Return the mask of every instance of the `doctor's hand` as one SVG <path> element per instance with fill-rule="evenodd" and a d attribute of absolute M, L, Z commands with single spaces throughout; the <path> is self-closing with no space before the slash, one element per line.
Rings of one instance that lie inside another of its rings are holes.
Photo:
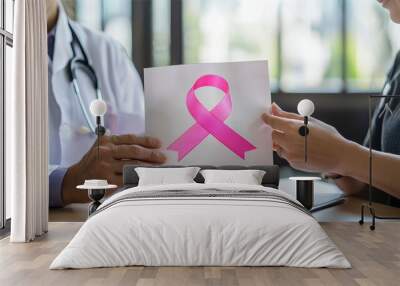
<path fill-rule="evenodd" d="M 344 156 L 349 156 L 351 142 L 340 135 L 338 131 L 333 127 L 314 118 L 309 118 L 309 123 L 308 127 L 310 131 L 307 137 L 308 142 L 308 154 L 307 163 L 305 163 L 304 154 L 304 147 L 305 141 L 298 131 L 303 124 L 303 117 L 297 114 L 284 111 L 274 103 L 271 108 L 271 113 L 264 113 L 262 116 L 263 121 L 273 129 L 272 134 L 273 148 L 279 156 L 285 158 L 289 163 L 293 167 L 300 170 L 341 174 L 343 169 L 342 166 Z"/>
<path fill-rule="evenodd" d="M 88 202 L 87 194 L 75 190 L 77 185 L 82 184 L 85 179 L 105 179 L 111 184 L 122 185 L 122 174 L 123 166 L 127 164 L 149 165 L 160 164 L 164 163 L 166 159 L 165 155 L 157 149 L 161 147 L 161 143 L 158 139 L 149 137 L 141 137 L 133 135 L 114 135 L 110 136 L 101 136 L 99 149 L 100 161 L 98 158 L 97 141 L 79 162 L 69 168 L 64 178 L 63 185 L 63 200 L 65 204 L 81 202 Z"/>

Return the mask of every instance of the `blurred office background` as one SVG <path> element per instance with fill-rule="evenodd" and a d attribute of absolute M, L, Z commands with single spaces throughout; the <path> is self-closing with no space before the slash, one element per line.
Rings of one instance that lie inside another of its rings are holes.
<path fill-rule="evenodd" d="M 347 138 L 362 142 L 368 127 L 368 95 L 378 93 L 383 85 L 386 73 L 400 46 L 400 27 L 391 22 L 387 13 L 376 0 L 62 0 L 70 16 L 87 27 L 104 32 L 121 44 L 140 72 L 146 67 L 190 63 L 259 60 L 268 59 L 272 89 L 272 99 L 285 109 L 295 112 L 297 104 L 301 98 L 311 98 L 316 104 L 316 117 L 333 125 Z M 14 0 L 0 0 L 0 118 L 4 118 L 4 95 L 11 92 L 13 33 Z M 10 208 L 5 208 L 10 202 L 10 194 L 5 195 L 4 182 L 4 120 L 0 120 L 0 230 L 10 216 Z M 276 163 L 285 163 L 277 158 Z"/>
<path fill-rule="evenodd" d="M 317 105 L 316 116 L 333 124 L 346 136 L 358 141 L 362 141 L 368 124 L 368 100 L 366 95 L 380 91 L 387 72 L 400 45 L 400 27 L 390 22 L 388 14 L 376 0 L 64 0 L 71 17 L 90 28 L 103 31 L 122 44 L 140 72 L 146 67 L 191 63 L 260 60 L 268 58 L 273 99 L 293 112 L 299 99 L 306 97 L 313 99 Z"/>

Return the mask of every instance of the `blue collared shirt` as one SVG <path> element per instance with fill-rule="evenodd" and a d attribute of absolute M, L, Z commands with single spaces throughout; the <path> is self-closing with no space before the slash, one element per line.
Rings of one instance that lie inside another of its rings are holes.
<path fill-rule="evenodd" d="M 62 186 L 64 177 L 68 169 L 63 167 L 59 167 L 50 171 L 49 180 L 49 207 L 63 207 Z M 47 38 L 48 48 L 48 73 L 49 83 L 48 87 L 49 99 L 49 107 L 54 106 L 54 97 L 51 80 L 52 68 L 52 63 L 54 54 L 54 50 L 56 33 L 56 25 L 48 34 Z M 52 148 L 55 146 L 49 146 L 51 152 L 58 152 Z M 50 112 L 51 107 L 48 111 Z"/>

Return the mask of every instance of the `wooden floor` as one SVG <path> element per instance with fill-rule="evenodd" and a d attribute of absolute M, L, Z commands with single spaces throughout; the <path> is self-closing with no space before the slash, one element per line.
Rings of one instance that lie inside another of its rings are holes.
<path fill-rule="evenodd" d="M 70 240 L 83 223 L 77 222 L 66 223 L 60 222 L 51 222 L 49 226 L 49 233 L 43 237 L 29 244 L 9 244 L 8 238 L 0 241 L 0 286 L 35 285 L 69 286 L 78 285 L 138 285 L 142 286 L 159 285 L 175 286 L 184 285 L 234 285 L 256 286 L 267 285 L 378 285 L 387 286 L 400 284 L 400 222 L 379 222 L 375 231 L 370 231 L 367 224 L 362 226 L 354 222 L 326 222 L 321 224 L 331 238 L 345 254 L 354 268 L 348 270 L 332 269 L 311 269 L 276 267 L 134 267 L 80 270 L 48 270 L 49 265 L 55 257 Z"/>
<path fill-rule="evenodd" d="M 52 210 L 50 215 L 49 234 L 29 244 L 10 244 L 7 239 L 0 241 L 0 286 L 33 285 L 71 286 L 80 285 L 138 285 L 143 286 L 164 285 L 168 286 L 191 285 L 225 285 L 229 286 L 296 285 L 380 285 L 385 286 L 400 285 L 400 222 L 378 222 L 376 230 L 371 232 L 367 223 L 361 227 L 358 223 L 361 203 L 365 202 L 357 198 L 348 198 L 345 204 L 317 212 L 313 214 L 331 238 L 344 253 L 352 264 L 353 268 L 348 270 L 328 269 L 308 269 L 277 267 L 136 267 L 101 269 L 50 271 L 48 267 L 57 254 L 63 249 L 87 218 L 87 205 L 81 204 L 74 204 L 64 208 Z M 379 215 L 390 216 L 400 216 L 400 209 L 378 204 L 374 204 Z"/>

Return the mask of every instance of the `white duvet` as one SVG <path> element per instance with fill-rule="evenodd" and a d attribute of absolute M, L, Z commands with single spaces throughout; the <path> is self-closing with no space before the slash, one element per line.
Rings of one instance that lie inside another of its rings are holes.
<path fill-rule="evenodd" d="M 72 240 L 51 264 L 50 269 L 106 267 L 126 266 L 131 265 L 160 266 L 277 266 L 347 268 L 351 265 L 313 217 L 291 205 L 255 198 L 157 198 L 137 200 L 127 200 L 112 204 L 123 196 L 136 192 L 175 190 L 202 190 L 207 187 L 230 191 L 249 190 L 262 190 L 268 192 L 273 192 L 279 196 L 288 197 L 285 193 L 275 189 L 260 186 L 217 184 L 186 184 L 137 187 L 128 189 L 109 198 L 99 207 L 104 209 L 88 219 Z"/>

